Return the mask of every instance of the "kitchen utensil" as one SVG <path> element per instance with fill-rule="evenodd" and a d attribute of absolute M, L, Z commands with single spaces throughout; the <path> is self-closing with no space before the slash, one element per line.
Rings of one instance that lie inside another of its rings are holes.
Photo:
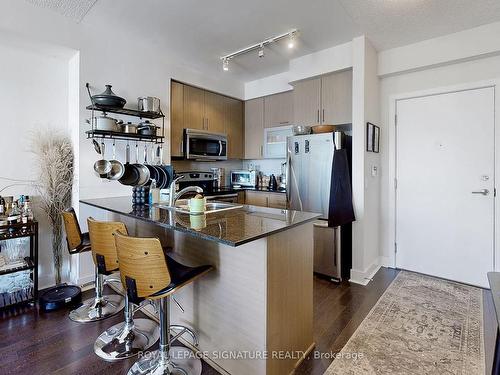
<path fill-rule="evenodd" d="M 101 149 L 98 142 L 97 143 L 96 139 L 93 139 L 92 142 L 95 150 L 100 156 L 101 154 Z"/>
<path fill-rule="evenodd" d="M 85 121 L 92 126 L 97 130 L 112 131 L 118 131 L 118 129 L 117 120 L 111 117 L 108 117 L 105 113 L 101 116 L 98 116 L 94 117 L 94 123 L 93 125 L 89 119 Z"/>
<path fill-rule="evenodd" d="M 293 135 L 306 135 L 311 133 L 311 128 L 310 126 L 296 125 L 292 128 Z"/>
<path fill-rule="evenodd" d="M 164 189 L 168 187 L 167 182 L 168 184 L 168 177 L 166 172 L 162 167 L 161 165 L 156 165 L 152 167 L 154 167 L 157 173 L 156 172 L 157 180 L 157 187 L 160 189 Z"/>
<path fill-rule="evenodd" d="M 156 181 L 157 189 L 159 186 L 159 179 L 158 172 L 154 167 L 153 165 L 148 164 L 147 156 L 148 154 L 147 144 L 145 144 L 144 147 L 144 165 L 149 171 L 150 179 L 151 181 L 154 180 Z"/>
<path fill-rule="evenodd" d="M 112 167 L 111 163 L 107 160 L 105 158 L 105 145 L 103 141 L 101 144 L 101 154 L 102 158 L 94 163 L 94 168 L 95 172 L 99 174 L 101 178 L 106 178 L 108 173 L 111 171 Z"/>
<path fill-rule="evenodd" d="M 147 96 L 149 97 L 139 97 L 138 100 L 138 107 L 139 111 L 150 112 L 159 113 L 160 111 L 160 99 L 155 97 L 151 97 Z"/>
<path fill-rule="evenodd" d="M 139 180 L 136 185 L 142 186 L 147 185 L 150 180 L 150 174 L 148 169 L 145 165 L 141 164 L 138 162 L 139 156 L 139 150 L 137 142 L 136 145 L 136 162 L 134 165 L 138 171 L 139 173 Z"/>
<path fill-rule="evenodd" d="M 110 85 L 105 85 L 106 89 L 103 93 L 95 95 L 91 95 L 89 86 L 87 83 L 87 88 L 92 101 L 94 105 L 101 107 L 116 108 L 123 108 L 126 103 L 125 99 L 116 95 L 111 89 L 113 87 Z"/>
<path fill-rule="evenodd" d="M 110 180 L 119 180 L 123 175 L 125 171 L 125 168 L 123 164 L 118 160 L 116 160 L 116 149 L 115 142 L 113 142 L 113 160 L 110 160 L 111 168 L 110 172 L 108 172 L 107 178 Z"/>
<path fill-rule="evenodd" d="M 126 162 L 124 165 L 124 173 L 120 179 L 119 180 L 120 184 L 131 186 L 135 186 L 139 180 L 139 178 L 140 178 L 138 169 L 136 168 L 134 164 L 130 164 L 130 146 L 127 142 L 126 151 Z"/>
<path fill-rule="evenodd" d="M 271 174 L 270 178 L 269 179 L 269 183 L 268 188 L 273 191 L 277 190 L 278 185 L 277 180 L 274 174 Z"/>
<path fill-rule="evenodd" d="M 140 123 L 137 127 L 137 133 L 141 135 L 151 136 L 155 136 L 156 134 L 157 128 L 154 124 L 147 120 L 145 121 Z"/>
<path fill-rule="evenodd" d="M 312 127 L 312 132 L 313 134 L 328 133 L 333 132 L 336 130 L 336 126 L 334 125 L 317 125 Z"/>
<path fill-rule="evenodd" d="M 137 132 L 137 124 L 134 124 L 130 122 L 126 122 L 128 123 L 120 123 L 119 126 L 121 132 L 123 133 L 136 134 Z"/>

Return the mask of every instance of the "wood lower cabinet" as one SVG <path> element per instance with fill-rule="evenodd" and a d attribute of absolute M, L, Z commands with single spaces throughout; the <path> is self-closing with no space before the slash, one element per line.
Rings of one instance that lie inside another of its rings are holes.
<path fill-rule="evenodd" d="M 259 159 L 263 157 L 264 123 L 264 98 L 258 98 L 256 99 L 252 99 L 245 102 L 245 154 L 245 159 Z"/>
<path fill-rule="evenodd" d="M 245 204 L 266 207 L 272 208 L 287 209 L 287 201 L 286 194 L 282 193 L 276 193 L 261 191 L 256 191 L 247 190 L 245 193 Z"/>
<path fill-rule="evenodd" d="M 285 209 L 288 207 L 287 202 L 286 194 L 284 193 L 268 193 L 268 207 L 275 208 Z"/>

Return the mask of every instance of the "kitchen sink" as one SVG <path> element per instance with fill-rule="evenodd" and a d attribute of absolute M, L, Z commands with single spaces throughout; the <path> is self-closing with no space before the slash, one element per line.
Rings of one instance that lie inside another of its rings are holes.
<path fill-rule="evenodd" d="M 215 202 L 207 202 L 206 205 L 205 214 L 221 212 L 230 210 L 239 209 L 244 206 L 236 204 L 224 202 Z M 167 205 L 159 204 L 156 205 L 157 207 L 169 209 L 173 209 L 178 212 L 187 214 L 191 213 L 189 209 L 188 200 L 186 199 L 179 199 L 176 203 L 175 207 L 171 207 Z"/>

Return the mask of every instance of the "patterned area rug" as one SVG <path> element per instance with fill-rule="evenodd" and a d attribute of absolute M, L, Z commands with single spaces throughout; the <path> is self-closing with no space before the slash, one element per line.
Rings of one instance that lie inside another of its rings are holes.
<path fill-rule="evenodd" d="M 324 374 L 330 375 L 387 374 L 430 374 L 483 375 L 485 371 L 485 359 L 483 337 L 483 306 L 481 289 L 449 281 L 405 271 L 401 271 L 364 320 Z"/>

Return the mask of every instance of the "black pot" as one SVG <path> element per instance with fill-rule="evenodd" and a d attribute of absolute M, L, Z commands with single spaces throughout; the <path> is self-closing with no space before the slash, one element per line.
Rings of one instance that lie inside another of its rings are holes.
<path fill-rule="evenodd" d="M 154 136 L 156 135 L 157 127 L 152 123 L 148 121 L 147 121 L 140 123 L 137 127 L 137 133 L 141 135 L 150 136 Z"/>
<path fill-rule="evenodd" d="M 123 108 L 126 103 L 125 99 L 114 94 L 114 93 L 111 89 L 112 85 L 105 85 L 107 89 L 103 93 L 96 95 L 92 95 L 92 100 L 94 104 L 101 107 L 116 108 Z"/>

